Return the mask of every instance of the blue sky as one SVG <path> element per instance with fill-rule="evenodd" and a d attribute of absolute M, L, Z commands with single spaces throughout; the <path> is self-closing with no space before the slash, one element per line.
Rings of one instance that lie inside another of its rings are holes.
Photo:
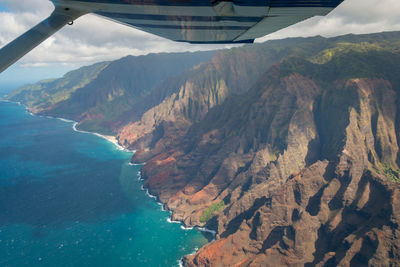
<path fill-rule="evenodd" d="M 119 24 L 88 14 L 76 20 L 73 26 L 67 26 L 25 56 L 11 68 L 0 74 L 0 88 L 8 84 L 22 84 L 27 82 L 31 83 L 46 78 L 54 78 L 59 77 L 69 70 L 97 62 L 117 59 L 127 55 L 140 55 L 159 52 L 175 52 L 219 49 L 231 46 L 211 45 L 193 45 L 174 42 Z M 339 7 L 325 17 L 316 17 L 256 40 L 262 42 L 271 39 L 280 39 L 288 37 L 303 37 L 320 35 L 328 37 L 351 33 L 359 34 L 386 31 L 400 30 L 400 0 L 379 0 L 379 6 L 375 0 L 345 0 Z M 47 0 L 0 0 L 0 48 L 48 16 L 54 8 L 51 2 Z"/>
<path fill-rule="evenodd" d="M 0 12 L 9 12 L 10 11 L 8 7 L 7 3 L 4 3 L 0 2 Z"/>
<path fill-rule="evenodd" d="M 76 68 L 73 66 L 58 64 L 54 64 L 54 66 L 34 67 L 23 67 L 20 63 L 16 63 L 0 74 L 0 91 L 4 87 L 18 87 L 30 83 L 34 83 L 40 80 L 51 78 L 57 78 L 63 76 L 67 72 Z"/>

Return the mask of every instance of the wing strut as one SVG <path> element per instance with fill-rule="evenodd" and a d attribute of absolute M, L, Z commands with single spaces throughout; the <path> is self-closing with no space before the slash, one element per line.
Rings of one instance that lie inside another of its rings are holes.
<path fill-rule="evenodd" d="M 67 24 L 71 22 L 77 18 L 87 13 L 87 12 L 66 7 L 56 7 L 52 14 L 46 19 L 20 36 L 16 39 L 0 49 L 0 73 L 2 72 L 19 59 L 41 43 L 60 29 Z"/>

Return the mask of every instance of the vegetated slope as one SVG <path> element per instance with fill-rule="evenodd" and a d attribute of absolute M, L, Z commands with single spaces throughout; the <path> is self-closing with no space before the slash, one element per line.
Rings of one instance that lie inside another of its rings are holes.
<path fill-rule="evenodd" d="M 126 113 L 118 135 L 121 143 L 135 149 L 153 148 L 150 150 L 142 151 L 136 156 L 144 161 L 153 155 L 152 150 L 156 154 L 172 144 L 184 134 L 193 122 L 199 121 L 213 107 L 222 103 L 229 95 L 243 93 L 253 86 L 260 76 L 264 73 L 273 65 L 290 56 L 306 58 L 315 63 L 325 60 L 337 52 L 357 49 L 361 51 L 372 49 L 376 49 L 392 51 L 397 51 L 400 44 L 397 33 L 379 34 L 358 36 L 350 35 L 329 39 L 320 37 L 306 38 L 295 38 L 275 41 L 216 52 L 211 61 L 204 64 L 162 84 L 154 91 L 158 97 L 159 102 L 151 101 L 151 98 L 142 101 L 139 109 L 133 108 L 133 112 Z M 154 147 L 159 138 L 162 145 L 158 148 Z"/>
<path fill-rule="evenodd" d="M 59 79 L 52 79 L 44 80 L 34 84 L 29 84 L 15 90 L 10 93 L 7 98 L 12 101 L 18 101 L 29 107 L 35 113 L 39 112 L 59 102 L 70 98 L 75 91 L 87 85 L 98 76 L 101 71 L 109 65 L 109 62 L 100 62 L 102 63 L 97 63 L 90 66 L 83 67 L 65 74 L 63 78 Z"/>
<path fill-rule="evenodd" d="M 33 95 L 35 101 L 25 102 L 32 111 L 39 114 L 66 118 L 79 121 L 78 127 L 83 129 L 108 133 L 112 133 L 119 126 L 121 116 L 143 100 L 151 91 L 155 87 L 168 78 L 180 74 L 185 70 L 210 59 L 214 51 L 186 53 L 169 53 L 151 54 L 144 56 L 128 56 L 96 67 L 98 64 L 85 68 L 90 70 L 94 69 L 98 72 L 87 73 L 80 70 L 68 73 L 63 78 L 48 82 L 42 82 L 35 85 L 30 85 L 20 89 L 18 94 L 11 95 L 9 99 L 19 101 L 25 95 Z M 76 81 L 73 90 L 68 90 L 69 82 L 76 73 L 81 73 L 86 82 Z M 54 99 L 54 90 L 58 90 L 59 97 Z M 39 89 L 41 95 L 35 94 Z"/>
<path fill-rule="evenodd" d="M 187 225 L 205 225 L 218 231 L 217 240 L 203 247 L 194 255 L 184 257 L 186 266 L 278 266 L 287 265 L 326 266 L 345 265 L 360 266 L 371 265 L 396 266 L 400 260 L 399 245 L 400 172 L 399 168 L 400 90 L 400 56 L 395 49 L 361 41 L 357 44 L 352 35 L 352 45 L 334 39 L 329 48 L 323 49 L 308 57 L 290 57 L 266 71 L 247 93 L 233 95 L 207 112 L 185 131 L 180 139 L 166 146 L 164 141 L 173 139 L 167 131 L 153 131 L 153 136 L 158 135 L 133 157 L 134 162 L 147 161 L 142 171 L 146 187 L 172 210 L 174 219 L 182 220 Z M 399 35 L 393 34 L 393 41 L 398 43 Z"/>
<path fill-rule="evenodd" d="M 400 32 L 359 35 L 350 35 L 327 39 L 320 37 L 287 39 L 216 52 L 211 60 L 166 77 L 144 93 L 136 90 L 133 80 L 126 85 L 127 90 L 137 93 L 117 95 L 118 85 L 124 78 L 107 88 L 86 86 L 78 90 L 65 102 L 53 105 L 49 114 L 56 109 L 60 117 L 71 116 L 80 121 L 82 127 L 118 133 L 118 140 L 126 146 L 138 150 L 131 161 L 145 163 L 142 172 L 146 187 L 173 212 L 173 218 L 181 220 L 187 225 L 205 225 L 218 231 L 217 240 L 184 259 L 186 265 L 265 266 L 293 265 L 322 266 L 347 265 L 358 266 L 373 265 L 396 266 L 400 260 L 399 251 L 399 144 Z M 96 84 L 108 83 L 112 76 Z M 75 107 L 72 115 L 66 107 Z M 89 103 L 87 110 L 79 109 Z"/>
<path fill-rule="evenodd" d="M 246 92 L 257 81 L 259 77 L 273 65 L 290 55 L 298 55 L 306 57 L 312 55 L 315 50 L 321 50 L 330 45 L 325 38 L 318 37 L 314 38 L 300 38 L 267 42 L 269 44 L 259 44 L 226 50 L 217 51 L 210 61 L 190 70 L 183 74 L 160 85 L 154 92 L 163 97 L 159 104 L 153 101 L 143 101 L 143 103 L 150 103 L 154 105 L 147 105 L 140 117 L 131 113 L 126 117 L 129 122 L 121 128 L 118 134 L 119 141 L 126 146 L 136 149 L 143 149 L 136 156 L 143 160 L 168 148 L 183 136 L 192 124 L 201 120 L 208 111 L 215 106 L 223 103 L 228 96 Z M 159 144 L 158 148 L 154 144 Z"/>

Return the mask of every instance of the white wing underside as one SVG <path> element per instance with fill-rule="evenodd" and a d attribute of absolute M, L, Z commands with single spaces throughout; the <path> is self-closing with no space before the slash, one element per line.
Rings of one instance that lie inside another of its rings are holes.
<path fill-rule="evenodd" d="M 249 43 L 258 38 L 314 16 L 319 15 L 326 15 L 343 0 L 255 0 L 251 1 L 227 0 L 223 1 L 209 0 L 92 0 L 52 0 L 56 7 L 53 13 L 46 19 L 7 45 L 0 49 L 0 73 L 20 58 L 68 23 L 85 14 L 92 13 L 171 40 L 194 43 Z"/>

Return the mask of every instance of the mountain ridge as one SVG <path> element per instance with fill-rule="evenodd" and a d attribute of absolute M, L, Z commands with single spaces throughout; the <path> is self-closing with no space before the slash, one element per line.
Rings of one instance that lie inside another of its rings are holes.
<path fill-rule="evenodd" d="M 218 231 L 216 241 L 203 247 L 195 255 L 184 258 L 187 266 L 212 266 L 217 263 L 223 265 L 264 266 L 267 261 L 273 266 L 282 265 L 358 265 L 383 263 L 388 266 L 399 261 L 395 251 L 398 246 L 398 217 L 391 210 L 398 206 L 399 176 L 387 174 L 398 173 L 398 124 L 397 107 L 399 55 L 385 51 L 350 51 L 332 58 L 321 70 L 321 64 L 311 66 L 309 61 L 290 58 L 273 67 L 259 82 L 267 87 L 271 86 L 268 97 L 259 94 L 265 92 L 256 87 L 240 96 L 233 96 L 207 113 L 203 121 L 197 122 L 190 127 L 183 141 L 162 153 L 136 153 L 133 162 L 147 161 L 142 171 L 146 187 L 162 201 L 173 212 L 172 217 L 189 225 L 204 225 L 201 218 L 208 209 L 215 210 L 214 217 L 205 225 Z M 276 228 L 268 228 L 265 224 L 277 219 L 283 221 Z M 252 111 L 258 104 L 271 114 Z M 380 224 L 370 227 L 362 222 L 363 218 Z M 305 239 L 309 232 L 318 233 L 311 242 Z M 253 144 L 261 145 L 253 138 L 258 138 L 268 146 L 256 148 Z M 331 243 L 332 247 L 320 248 L 322 240 Z M 379 216 L 381 208 L 389 215 Z M 227 130 L 221 132 L 221 125 L 227 125 Z M 262 121 L 258 121 L 251 116 L 261 116 Z M 285 209 L 287 216 L 279 211 L 279 207 Z M 293 243 L 296 239 L 304 240 L 301 244 Z M 346 220 L 342 217 L 351 216 L 353 220 Z M 280 91 L 284 88 L 288 90 L 284 95 Z M 212 208 L 221 203 L 223 208 Z M 370 128 L 368 133 L 360 130 Z M 322 222 L 315 222 L 316 216 Z M 358 235 L 359 230 L 366 234 Z"/>
<path fill-rule="evenodd" d="M 46 101 L 33 101 L 29 102 L 23 97 L 25 92 L 32 92 L 35 88 L 31 85 L 24 87 L 9 95 L 8 99 L 21 102 L 25 104 L 35 113 L 48 116 L 61 117 L 74 120 L 79 122 L 78 128 L 108 134 L 115 134 L 115 128 L 114 124 L 124 112 L 127 112 L 150 93 L 152 89 L 171 76 L 178 75 L 186 69 L 194 66 L 209 59 L 214 53 L 214 51 L 206 51 L 204 52 L 164 53 L 141 56 L 128 56 L 111 62 L 95 64 L 78 71 L 91 78 L 88 81 L 79 83 L 74 90 L 69 90 L 67 95 L 63 95 L 62 98 L 55 102 L 47 101 L 49 95 L 41 96 Z M 53 81 L 62 84 L 68 82 L 68 77 L 78 72 L 73 71 L 68 73 L 62 78 Z M 97 71 L 94 75 L 86 74 L 85 70 L 92 71 L 93 68 Z M 44 88 L 44 91 L 51 91 L 52 88 Z M 97 69 L 98 64 L 104 64 L 99 68 Z M 38 100 L 36 96 L 31 97 Z"/>
<path fill-rule="evenodd" d="M 216 240 L 183 259 L 185 266 L 267 266 L 288 265 L 301 266 L 370 265 L 396 266 L 400 260 L 399 248 L 400 170 L 400 104 L 400 31 L 378 34 L 341 36 L 332 38 L 315 37 L 281 40 L 215 52 L 209 60 L 168 77 L 143 98 L 150 101 L 137 106 L 136 110 L 127 109 L 110 128 L 123 146 L 137 150 L 131 161 L 135 163 L 147 162 L 142 169 L 143 186 L 172 212 L 172 219 L 181 221 L 188 226 L 204 226 L 217 231 Z"/>

